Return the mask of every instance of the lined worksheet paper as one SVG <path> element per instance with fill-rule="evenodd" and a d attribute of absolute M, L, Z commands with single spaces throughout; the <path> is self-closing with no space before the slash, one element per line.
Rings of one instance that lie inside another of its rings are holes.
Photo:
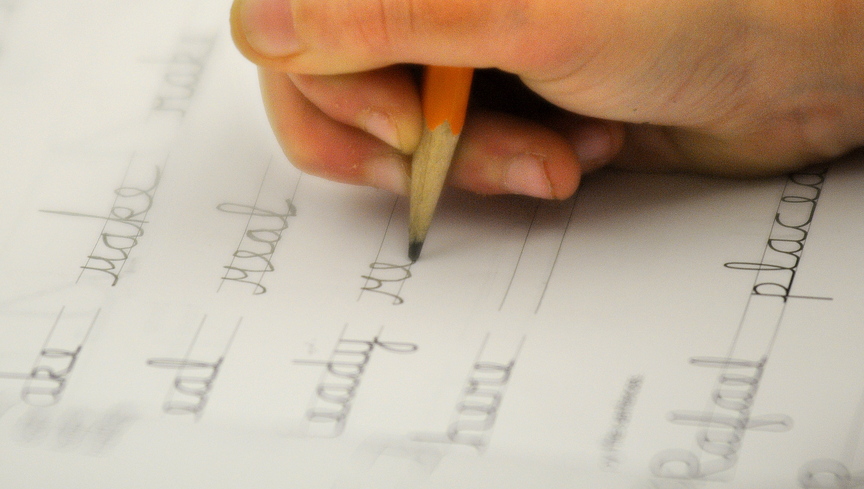
<path fill-rule="evenodd" d="M 681 175 L 648 175 L 609 171 L 589 177 L 575 197 L 561 203 L 445 192 L 420 262 L 407 260 L 407 202 L 386 192 L 332 183 L 298 172 L 279 150 L 262 110 L 255 69 L 235 51 L 227 29 L 228 0 L 149 0 L 145 2 L 0 0 L 0 325 L 0 486 L 12 488 L 373 488 L 850 489 L 864 486 L 864 282 L 863 155 L 782 177 L 743 181 Z"/>

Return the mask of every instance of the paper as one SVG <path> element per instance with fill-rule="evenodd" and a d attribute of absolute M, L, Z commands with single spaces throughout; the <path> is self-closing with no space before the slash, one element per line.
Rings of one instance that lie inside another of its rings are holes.
<path fill-rule="evenodd" d="M 556 204 L 446 192 L 419 263 L 408 263 L 406 202 L 381 191 L 346 186 L 299 174 L 282 155 L 263 116 L 254 67 L 236 53 L 227 31 L 228 1 L 156 0 L 145 2 L 0 0 L 0 331 L 0 487 L 414 488 L 825 489 L 864 487 L 864 325 L 862 156 L 787 177 L 750 181 L 608 172 L 586 180 L 575 199 Z"/>

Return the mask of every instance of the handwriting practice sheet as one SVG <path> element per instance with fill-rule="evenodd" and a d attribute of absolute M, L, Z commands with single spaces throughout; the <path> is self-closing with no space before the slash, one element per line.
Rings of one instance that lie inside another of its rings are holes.
<path fill-rule="evenodd" d="M 407 201 L 381 190 L 342 185 L 299 173 L 281 152 L 265 118 L 254 66 L 238 54 L 229 37 L 227 0 L 116 1 L 0 0 L 0 387 L 0 488 L 258 488 L 841 489 L 864 488 L 864 252 L 864 157 L 860 154 L 787 176 L 752 181 L 608 171 L 586 178 L 576 197 L 559 203 L 445 191 L 420 261 L 407 260 Z"/>

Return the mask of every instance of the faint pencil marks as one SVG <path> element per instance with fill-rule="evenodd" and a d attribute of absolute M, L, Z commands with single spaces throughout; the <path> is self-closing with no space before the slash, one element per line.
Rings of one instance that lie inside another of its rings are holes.
<path fill-rule="evenodd" d="M 10 0 L 0 0 L 0 57 L 2 57 L 4 53 L 4 33 L 8 31 L 12 22 L 12 18 L 16 8 L 16 1 Z"/>
<path fill-rule="evenodd" d="M 537 219 L 537 215 L 540 205 L 539 201 L 535 203 L 530 223 L 526 231 L 524 239 L 510 279 L 506 290 L 503 296 L 500 304 L 498 308 L 499 312 L 503 308 L 513 284 L 517 271 L 522 260 L 529 237 Z M 538 307 L 539 309 L 539 302 Z"/>
<path fill-rule="evenodd" d="M 857 489 L 864 488 L 864 472 L 852 473 L 842 462 L 832 459 L 816 459 L 809 462 L 799 469 L 798 478 L 798 482 L 801 488 L 808 489 Z"/>
<path fill-rule="evenodd" d="M 496 308 L 500 312 L 537 314 L 542 304 L 557 263 L 575 208 L 575 200 L 561 203 L 545 203 L 536 202 L 527 217 L 518 253 L 513 252 L 514 259 L 511 272 L 505 284 L 501 281 L 500 298 Z"/>
<path fill-rule="evenodd" d="M 622 460 L 621 447 L 627 434 L 627 429 L 633 417 L 633 410 L 644 381 L 643 375 L 633 375 L 628 379 L 621 396 L 615 406 L 612 425 L 605 435 L 601 444 L 603 451 L 601 466 L 604 470 L 613 471 L 619 470 Z"/>
<path fill-rule="evenodd" d="M 576 200 L 575 197 L 571 199 L 571 205 L 565 227 L 562 233 L 560 242 L 559 242 L 547 280 L 545 282 L 541 295 L 534 312 L 536 314 L 539 310 L 545 297 L 550 282 L 562 250 L 564 241 L 570 228 L 576 206 Z"/>
<path fill-rule="evenodd" d="M 181 38 L 171 58 L 166 62 L 167 66 L 153 104 L 153 112 L 173 114 L 182 119 L 188 111 L 215 43 L 216 35 L 198 36 L 189 35 Z"/>
<path fill-rule="evenodd" d="M 102 410 L 77 407 L 66 409 L 56 407 L 49 409 L 18 404 L 2 412 L 0 416 L 7 417 L 17 416 L 10 424 L 11 431 L 2 434 L 5 440 L 12 439 L 22 446 L 60 451 L 67 453 L 75 451 L 90 455 L 101 455 L 117 445 L 128 430 L 139 417 L 129 406 L 121 404 Z"/>

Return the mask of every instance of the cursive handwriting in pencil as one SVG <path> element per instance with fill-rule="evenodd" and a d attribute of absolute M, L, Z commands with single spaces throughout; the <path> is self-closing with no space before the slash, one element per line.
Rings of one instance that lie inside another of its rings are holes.
<path fill-rule="evenodd" d="M 415 433 L 412 437 L 415 441 L 429 443 L 441 443 L 474 447 L 478 453 L 483 453 L 488 447 L 510 379 L 525 340 L 524 335 L 512 355 L 505 361 L 492 361 L 483 359 L 489 338 L 488 333 L 483 341 L 470 370 L 469 374 L 451 414 L 450 422 L 445 433 Z"/>
<path fill-rule="evenodd" d="M 400 295 L 402 286 L 407 279 L 411 278 L 411 262 L 402 265 L 379 262 L 375 262 L 370 265 L 370 270 L 368 274 L 361 277 L 365 280 L 364 286 L 360 290 L 384 295 L 393 299 L 392 305 L 400 305 L 404 303 L 404 299 Z"/>
<path fill-rule="evenodd" d="M 390 249 L 394 241 L 398 246 L 400 257 L 403 252 L 404 236 L 391 236 L 390 230 L 400 199 L 395 197 L 385 231 L 374 260 L 369 266 L 368 272 L 360 277 L 364 280 L 358 300 L 363 297 L 364 292 L 372 292 L 381 296 L 392 299 L 391 305 L 400 305 L 404 303 L 404 299 L 400 294 L 406 281 L 412 277 L 410 269 L 412 264 L 410 261 L 403 264 L 394 260 L 394 256 Z"/>
<path fill-rule="evenodd" d="M 142 186 L 134 186 L 124 183 L 114 191 L 115 199 L 107 216 L 103 216 L 74 212 L 51 210 L 42 210 L 42 212 L 66 216 L 97 219 L 105 221 L 99 237 L 84 265 L 78 279 L 85 273 L 94 272 L 110 275 L 112 287 L 118 283 L 122 270 L 133 249 L 139 244 L 139 238 L 143 236 L 147 213 L 151 209 L 162 175 L 160 167 L 154 167 L 152 182 Z"/>
<path fill-rule="evenodd" d="M 207 318 L 205 314 L 183 358 L 168 357 L 150 358 L 146 364 L 151 367 L 175 371 L 172 385 L 162 406 L 163 412 L 175 415 L 192 414 L 197 421 L 202 416 L 207 405 L 209 398 L 225 359 L 242 322 L 241 317 L 232 329 L 218 324 L 205 329 Z"/>
<path fill-rule="evenodd" d="M 346 339 L 345 334 L 347 326 L 343 329 L 332 352 L 327 360 L 294 360 L 295 364 L 309 366 L 324 367 L 322 374 L 309 408 L 306 413 L 306 419 L 322 428 L 318 436 L 335 438 L 343 433 L 362 379 L 374 351 L 381 349 L 392 353 L 409 354 L 417 351 L 418 345 L 407 342 L 380 341 L 381 332 L 371 340 Z"/>
<path fill-rule="evenodd" d="M 181 119 L 185 116 L 191 105 L 192 100 L 199 84 L 216 40 L 216 36 L 187 35 L 180 39 L 174 53 L 166 63 L 166 69 L 156 95 L 153 105 L 153 113 L 173 114 Z"/>
<path fill-rule="evenodd" d="M 284 212 L 278 212 L 244 204 L 226 203 L 221 204 L 216 208 L 222 212 L 248 216 L 247 226 L 240 243 L 233 253 L 231 263 L 223 267 L 226 271 L 222 278 L 222 283 L 229 281 L 248 284 L 253 286 L 253 294 L 257 295 L 266 293 L 267 289 L 261 283 L 265 274 L 275 270 L 272 262 L 272 258 L 284 230 L 288 228 L 288 218 L 296 216 L 296 209 L 291 200 L 286 198 Z"/>
<path fill-rule="evenodd" d="M 712 393 L 713 408 L 705 411 L 671 411 L 667 420 L 676 425 L 701 427 L 695 438 L 701 453 L 680 449 L 669 449 L 658 453 L 651 462 L 651 472 L 658 477 L 691 480 L 702 480 L 708 477 L 721 475 L 734 468 L 737 464 L 745 432 L 753 430 L 772 432 L 783 432 L 791 430 L 794 421 L 788 416 L 783 414 L 753 415 L 752 410 L 761 382 L 767 360 L 766 356 L 758 360 L 715 357 L 695 357 L 690 359 L 691 364 L 697 367 L 719 369 L 718 386 Z"/>
<path fill-rule="evenodd" d="M 86 329 L 80 334 L 70 334 L 67 330 L 75 323 L 64 319 L 64 306 L 56 317 L 52 326 L 29 371 L 25 372 L 0 372 L 0 380 L 22 380 L 23 384 L 20 393 L 21 400 L 28 405 L 38 407 L 47 407 L 55 405 L 60 402 L 62 396 L 68 386 L 67 382 L 73 372 L 82 350 L 99 315 L 99 309 L 94 314 Z"/>
<path fill-rule="evenodd" d="M 797 172 L 789 176 L 777 209 L 774 220 L 766 246 L 760 262 L 729 262 L 724 265 L 730 269 L 756 271 L 756 281 L 751 291 L 752 295 L 779 297 L 785 301 L 790 298 L 801 298 L 824 299 L 815 297 L 800 297 L 790 295 L 793 284 L 821 193 L 827 171 L 827 167 L 819 169 Z"/>

